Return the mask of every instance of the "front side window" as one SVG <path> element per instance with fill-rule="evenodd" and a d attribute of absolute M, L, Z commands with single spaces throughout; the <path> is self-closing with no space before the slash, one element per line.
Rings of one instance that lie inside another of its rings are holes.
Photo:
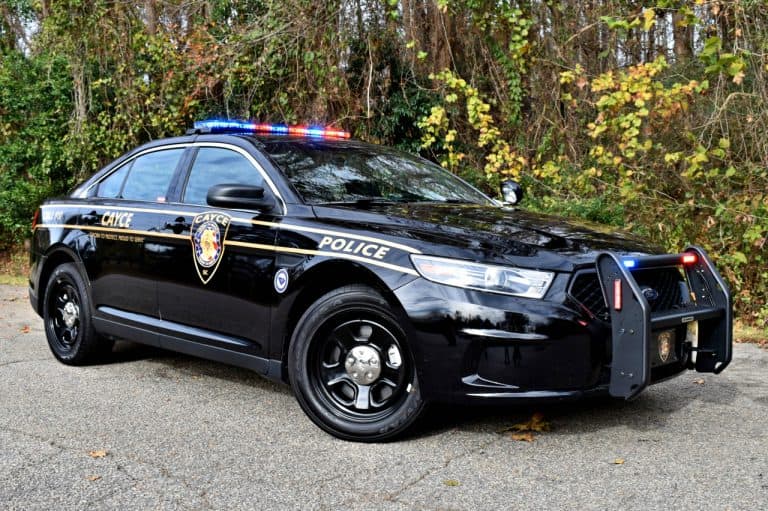
<path fill-rule="evenodd" d="M 142 155 L 134 160 L 120 195 L 121 198 L 135 200 L 165 202 L 167 193 L 176 168 L 184 150 L 183 148 L 156 151 Z"/>
<path fill-rule="evenodd" d="M 239 153 L 228 149 L 209 147 L 204 147 L 199 149 L 190 173 L 184 193 L 183 199 L 184 203 L 199 205 L 207 205 L 206 197 L 209 189 L 213 186 L 220 184 L 237 184 L 264 187 L 264 183 L 261 175 L 248 159 Z"/>

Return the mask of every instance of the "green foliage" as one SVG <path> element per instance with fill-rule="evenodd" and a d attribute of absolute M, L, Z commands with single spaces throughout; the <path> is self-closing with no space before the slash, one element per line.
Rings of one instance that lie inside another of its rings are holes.
<path fill-rule="evenodd" d="M 67 74 L 66 62 L 60 58 L 42 55 L 30 59 L 14 52 L 3 55 L 0 70 L 0 205 L 0 234 L 0 248 L 5 248 L 29 236 L 33 213 L 38 204 L 46 197 L 63 193 L 73 184 L 73 177 L 66 167 L 64 140 L 67 133 L 67 123 L 71 110 L 70 90 L 71 83 Z"/>

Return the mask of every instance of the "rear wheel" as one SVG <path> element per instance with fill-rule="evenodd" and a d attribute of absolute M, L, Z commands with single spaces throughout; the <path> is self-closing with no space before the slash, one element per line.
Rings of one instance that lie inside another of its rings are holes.
<path fill-rule="evenodd" d="M 96 361 L 98 357 L 110 351 L 113 343 L 108 340 L 100 338 L 93 328 L 91 322 L 91 306 L 85 282 L 75 264 L 67 263 L 59 266 L 54 270 L 48 281 L 43 302 L 43 316 L 46 335 L 50 349 L 58 360 L 69 365 L 81 365 Z"/>
<path fill-rule="evenodd" d="M 304 313 L 294 332 L 289 351 L 289 375 L 298 401 L 309 417 L 324 430 L 342 439 L 361 441 L 381 441 L 390 439 L 402 433 L 417 419 L 424 407 L 421 397 L 414 362 L 403 330 L 392 313 L 386 300 L 372 289 L 364 286 L 349 286 L 332 291 L 320 298 Z"/>

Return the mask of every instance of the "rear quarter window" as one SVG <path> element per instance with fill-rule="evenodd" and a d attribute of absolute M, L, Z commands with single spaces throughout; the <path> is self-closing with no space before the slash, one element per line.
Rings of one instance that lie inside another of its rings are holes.
<path fill-rule="evenodd" d="M 151 152 L 138 157 L 134 160 L 122 189 L 121 198 L 135 200 L 164 202 L 175 171 L 184 150 L 183 148 L 178 148 Z"/>

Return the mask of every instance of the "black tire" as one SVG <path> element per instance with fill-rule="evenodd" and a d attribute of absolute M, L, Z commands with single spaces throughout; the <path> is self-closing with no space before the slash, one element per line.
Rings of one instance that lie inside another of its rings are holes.
<path fill-rule="evenodd" d="M 93 328 L 91 318 L 91 305 L 86 283 L 74 263 L 66 263 L 55 268 L 48 281 L 43 300 L 43 316 L 46 335 L 50 349 L 56 358 L 61 362 L 68 365 L 83 365 L 98 361 L 111 350 L 113 342 L 100 337 Z"/>
<path fill-rule="evenodd" d="M 290 381 L 299 404 L 312 421 L 327 432 L 341 439 L 365 442 L 386 441 L 400 435 L 412 425 L 423 411 L 425 404 L 421 397 L 415 365 L 405 334 L 386 300 L 371 288 L 359 284 L 336 289 L 323 296 L 308 308 L 299 321 L 291 339 L 288 357 L 288 365 Z"/>

